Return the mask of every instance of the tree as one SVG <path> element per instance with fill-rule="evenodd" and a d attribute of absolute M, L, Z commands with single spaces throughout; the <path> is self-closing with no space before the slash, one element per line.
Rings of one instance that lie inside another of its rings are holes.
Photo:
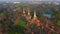
<path fill-rule="evenodd" d="M 60 20 L 58 20 L 57 23 L 58 26 L 60 26 Z"/>

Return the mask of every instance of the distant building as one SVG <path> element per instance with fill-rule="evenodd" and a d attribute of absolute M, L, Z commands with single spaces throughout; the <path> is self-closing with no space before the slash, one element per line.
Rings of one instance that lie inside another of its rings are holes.
<path fill-rule="evenodd" d="M 51 11 L 46 11 L 45 13 L 44 11 L 44 16 L 48 18 L 53 18 L 53 12 Z"/>
<path fill-rule="evenodd" d="M 13 2 L 14 4 L 19 3 L 21 2 Z"/>
<path fill-rule="evenodd" d="M 48 18 L 52 18 L 52 14 L 44 14 L 44 16 L 46 16 Z"/>

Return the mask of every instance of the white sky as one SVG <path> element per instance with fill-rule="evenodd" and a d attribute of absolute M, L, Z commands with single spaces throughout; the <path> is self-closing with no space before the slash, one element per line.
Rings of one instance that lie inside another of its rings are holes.
<path fill-rule="evenodd" d="M 60 1 L 60 0 L 0 0 L 1 1 Z"/>

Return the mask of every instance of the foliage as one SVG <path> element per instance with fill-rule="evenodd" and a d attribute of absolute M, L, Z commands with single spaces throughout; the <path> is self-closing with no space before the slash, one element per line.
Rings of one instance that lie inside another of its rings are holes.
<path fill-rule="evenodd" d="M 42 20 L 44 19 L 43 13 L 42 16 L 41 14 L 39 19 Z"/>
<path fill-rule="evenodd" d="M 57 21 L 57 25 L 60 26 L 60 21 Z"/>
<path fill-rule="evenodd" d="M 5 14 L 1 13 L 0 12 L 0 16 L 3 16 Z"/>
<path fill-rule="evenodd" d="M 2 24 L 0 24 L 0 28 L 2 28 Z"/>
<path fill-rule="evenodd" d="M 8 20 L 6 20 L 5 23 L 7 25 L 9 25 L 10 24 Z"/>
<path fill-rule="evenodd" d="M 17 25 L 25 28 L 26 28 L 26 22 L 22 19 L 20 19 L 20 24 Z"/>
<path fill-rule="evenodd" d="M 7 34 L 23 34 L 23 33 L 17 30 L 12 30 L 12 31 Z"/>

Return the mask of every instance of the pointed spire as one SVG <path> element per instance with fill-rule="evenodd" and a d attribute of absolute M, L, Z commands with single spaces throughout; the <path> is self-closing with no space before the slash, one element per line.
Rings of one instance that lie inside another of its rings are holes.
<path fill-rule="evenodd" d="M 36 11 L 34 9 L 34 18 L 38 17 L 36 15 Z"/>
<path fill-rule="evenodd" d="M 27 8 L 28 12 L 28 18 L 31 19 L 30 10 L 30 8 Z"/>
<path fill-rule="evenodd" d="M 28 15 L 30 15 L 30 10 L 28 8 Z"/>
<path fill-rule="evenodd" d="M 25 9 L 23 7 L 23 13 L 25 13 Z"/>

